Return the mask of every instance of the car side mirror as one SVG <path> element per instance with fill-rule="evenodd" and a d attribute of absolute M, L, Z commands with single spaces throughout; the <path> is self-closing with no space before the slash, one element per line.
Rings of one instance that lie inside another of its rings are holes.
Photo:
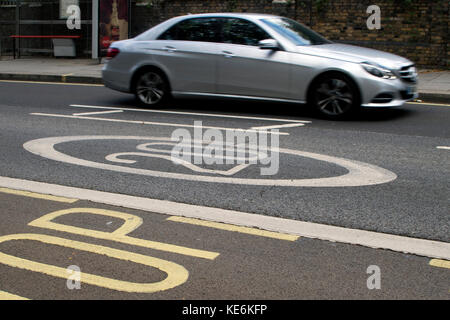
<path fill-rule="evenodd" d="M 278 42 L 274 39 L 267 39 L 259 41 L 258 45 L 260 49 L 267 50 L 279 50 L 280 48 L 280 46 Z"/>

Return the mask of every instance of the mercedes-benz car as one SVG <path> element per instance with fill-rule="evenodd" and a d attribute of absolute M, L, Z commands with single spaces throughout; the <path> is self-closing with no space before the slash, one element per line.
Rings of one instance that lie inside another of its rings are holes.
<path fill-rule="evenodd" d="M 150 107 L 162 106 L 172 97 L 208 97 L 279 101 L 310 105 L 323 115 L 332 118 L 343 117 L 363 107 L 400 107 L 407 101 L 417 98 L 417 73 L 413 62 L 400 56 L 372 49 L 332 42 L 298 22 L 284 17 L 261 14 L 216 13 L 188 15 L 170 19 L 129 40 L 114 42 L 108 50 L 106 63 L 103 69 L 104 84 L 112 89 L 135 94 L 139 102 Z"/>

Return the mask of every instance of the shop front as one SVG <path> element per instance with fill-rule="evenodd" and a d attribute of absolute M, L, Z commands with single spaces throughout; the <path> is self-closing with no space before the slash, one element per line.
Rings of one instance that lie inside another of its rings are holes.
<path fill-rule="evenodd" d="M 103 55 L 112 42 L 129 38 L 130 8 L 130 0 L 20 0 L 10 1 L 0 0 L 0 47 L 2 56 L 11 55 L 16 57 L 25 56 L 60 56 L 90 58 L 96 58 Z"/>

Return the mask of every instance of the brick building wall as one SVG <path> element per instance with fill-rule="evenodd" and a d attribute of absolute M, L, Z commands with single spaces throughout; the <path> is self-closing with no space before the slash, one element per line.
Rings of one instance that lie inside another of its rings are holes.
<path fill-rule="evenodd" d="M 450 67 L 449 26 L 449 13 L 450 1 L 446 0 L 316 0 L 286 0 L 287 4 L 274 3 L 270 0 L 136 0 L 132 7 L 132 16 L 133 20 L 131 28 L 133 36 L 162 21 L 175 16 L 190 13 L 217 12 L 251 12 L 277 14 L 293 18 L 311 27 L 331 40 L 369 47 L 395 53 L 409 58 L 420 66 L 437 67 Z M 368 30 L 366 22 L 369 15 L 366 11 L 368 6 L 377 4 L 381 9 L 381 30 Z"/>

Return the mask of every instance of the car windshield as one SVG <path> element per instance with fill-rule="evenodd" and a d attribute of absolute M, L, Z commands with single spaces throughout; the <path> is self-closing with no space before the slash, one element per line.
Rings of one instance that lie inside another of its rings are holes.
<path fill-rule="evenodd" d="M 269 19 L 262 19 L 262 22 L 269 26 L 281 35 L 291 41 L 296 45 L 300 46 L 315 45 L 327 44 L 331 42 L 315 32 L 303 25 L 293 20 L 286 18 L 271 18 Z"/>

